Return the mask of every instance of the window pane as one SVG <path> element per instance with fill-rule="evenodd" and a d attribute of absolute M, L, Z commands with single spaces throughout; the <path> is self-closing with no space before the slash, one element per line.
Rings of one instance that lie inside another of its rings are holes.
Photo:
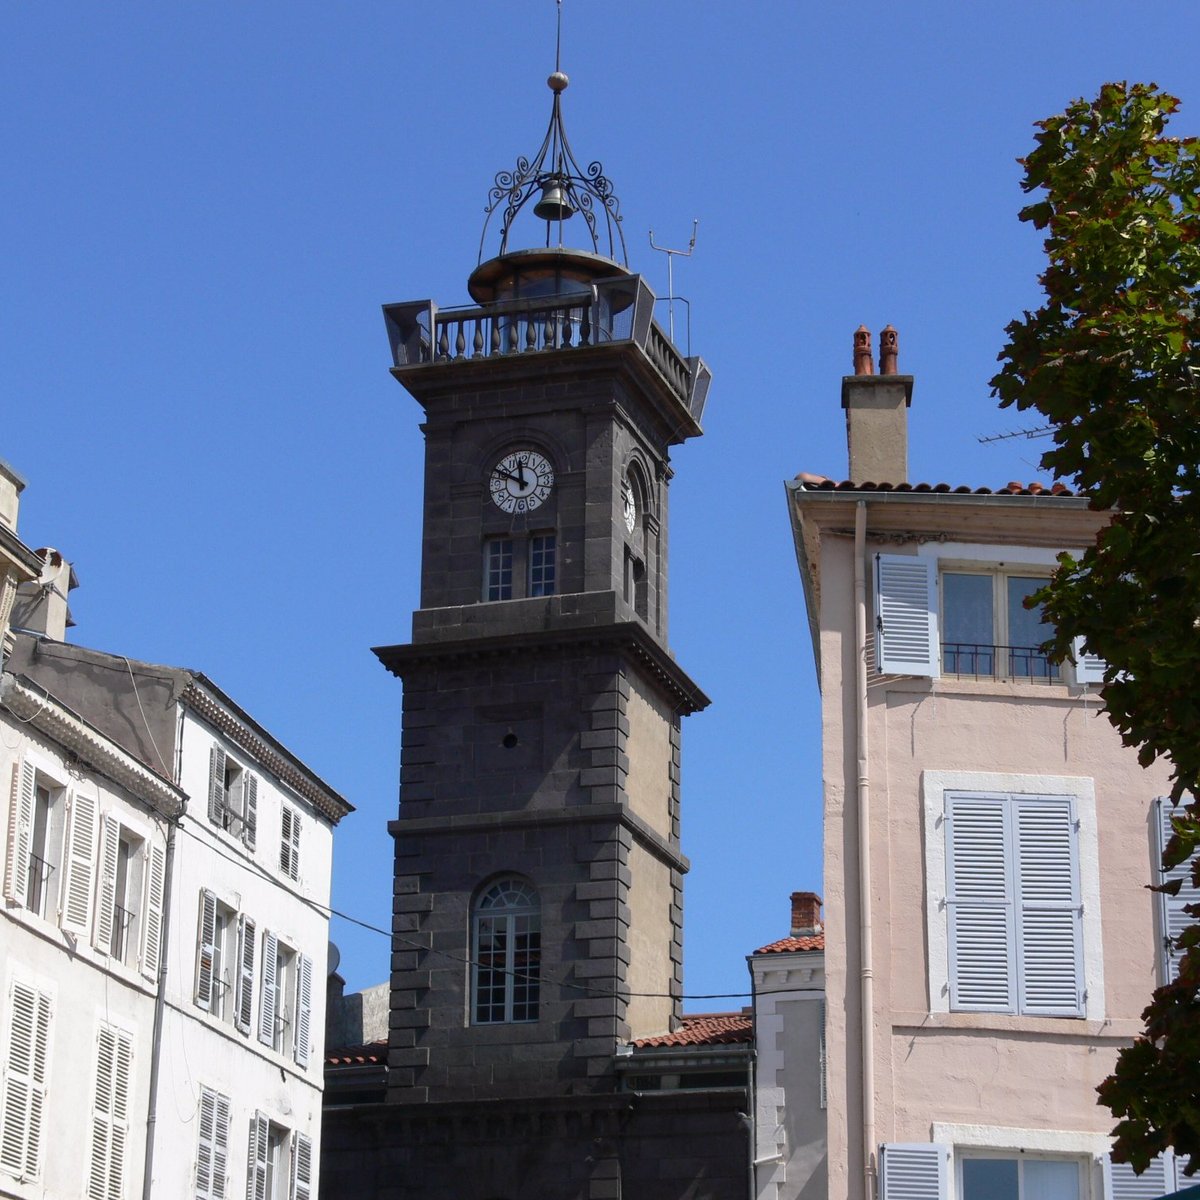
<path fill-rule="evenodd" d="M 1008 643 L 1013 648 L 1011 674 L 1046 678 L 1057 676 L 1059 670 L 1035 649 L 1054 633 L 1052 627 L 1044 621 L 1041 606 L 1031 609 L 1024 608 L 1024 600 L 1045 585 L 1046 578 L 1034 577 L 1007 576 Z"/>
<path fill-rule="evenodd" d="M 484 598 L 489 601 L 507 600 L 512 598 L 513 543 L 511 539 L 496 539 L 487 543 L 485 550 Z"/>
<path fill-rule="evenodd" d="M 553 595 L 555 591 L 555 560 L 556 554 L 555 535 L 537 535 L 530 540 L 530 595 L 535 597 Z"/>
<path fill-rule="evenodd" d="M 944 669 L 949 673 L 990 675 L 995 673 L 994 652 L 995 637 L 994 621 L 993 576 L 945 572 L 942 577 L 943 598 L 942 631 Z"/>
<path fill-rule="evenodd" d="M 1070 1161 L 1029 1159 L 1023 1163 L 1024 1174 L 1022 1200 L 1080 1200 L 1080 1174 L 1078 1164 Z"/>
<path fill-rule="evenodd" d="M 965 1158 L 962 1163 L 963 1200 L 1018 1200 L 1018 1161 L 1014 1159 Z"/>

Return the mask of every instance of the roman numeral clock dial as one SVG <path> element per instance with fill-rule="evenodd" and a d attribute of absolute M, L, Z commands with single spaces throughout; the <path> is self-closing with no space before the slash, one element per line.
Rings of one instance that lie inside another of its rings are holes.
<path fill-rule="evenodd" d="M 520 514 L 535 511 L 551 494 L 554 482 L 554 473 L 550 463 L 541 453 L 531 449 L 516 449 L 505 455 L 492 470 L 489 482 L 490 495 L 497 507 L 507 514 Z"/>

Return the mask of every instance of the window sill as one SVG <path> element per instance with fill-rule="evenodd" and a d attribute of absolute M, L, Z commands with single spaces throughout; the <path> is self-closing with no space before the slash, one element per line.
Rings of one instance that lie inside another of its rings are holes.
<path fill-rule="evenodd" d="M 894 1033 L 908 1034 L 939 1031 L 954 1032 L 984 1031 L 988 1032 L 1021 1033 L 1073 1040 L 1125 1042 L 1132 1040 L 1143 1031 L 1142 1023 L 1135 1019 L 1103 1019 L 1012 1015 L 999 1013 L 957 1012 L 937 1012 L 931 1013 L 896 1011 L 892 1013 L 892 1029 Z"/>
<path fill-rule="evenodd" d="M 1061 680 L 1049 682 L 1035 682 L 1025 679 L 995 677 L 991 678 L 980 678 L 973 676 L 942 675 L 935 679 L 915 676 L 882 676 L 883 689 L 889 693 L 919 695 L 1001 696 L 1008 699 L 1014 698 L 1057 702 L 1095 700 L 1098 706 L 1101 699 L 1098 689 L 1090 685 L 1077 685 Z"/>

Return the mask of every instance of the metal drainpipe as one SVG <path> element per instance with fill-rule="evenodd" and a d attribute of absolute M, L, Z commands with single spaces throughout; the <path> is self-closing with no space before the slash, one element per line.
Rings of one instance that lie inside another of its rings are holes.
<path fill-rule="evenodd" d="M 860 999 L 861 1013 L 864 1200 L 874 1200 L 876 1193 L 873 1004 L 870 832 L 870 787 L 868 763 L 866 642 L 867 636 L 867 606 L 865 561 L 866 503 L 860 500 L 856 503 L 854 556 L 855 616 L 855 702 L 857 754 L 858 883 L 860 915 Z"/>

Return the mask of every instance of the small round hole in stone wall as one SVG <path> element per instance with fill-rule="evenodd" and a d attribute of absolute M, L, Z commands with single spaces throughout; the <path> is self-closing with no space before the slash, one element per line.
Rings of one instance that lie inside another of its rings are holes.
<path fill-rule="evenodd" d="M 514 749 L 518 744 L 518 738 L 515 733 L 509 732 L 502 739 L 502 746 L 507 749 Z"/>

